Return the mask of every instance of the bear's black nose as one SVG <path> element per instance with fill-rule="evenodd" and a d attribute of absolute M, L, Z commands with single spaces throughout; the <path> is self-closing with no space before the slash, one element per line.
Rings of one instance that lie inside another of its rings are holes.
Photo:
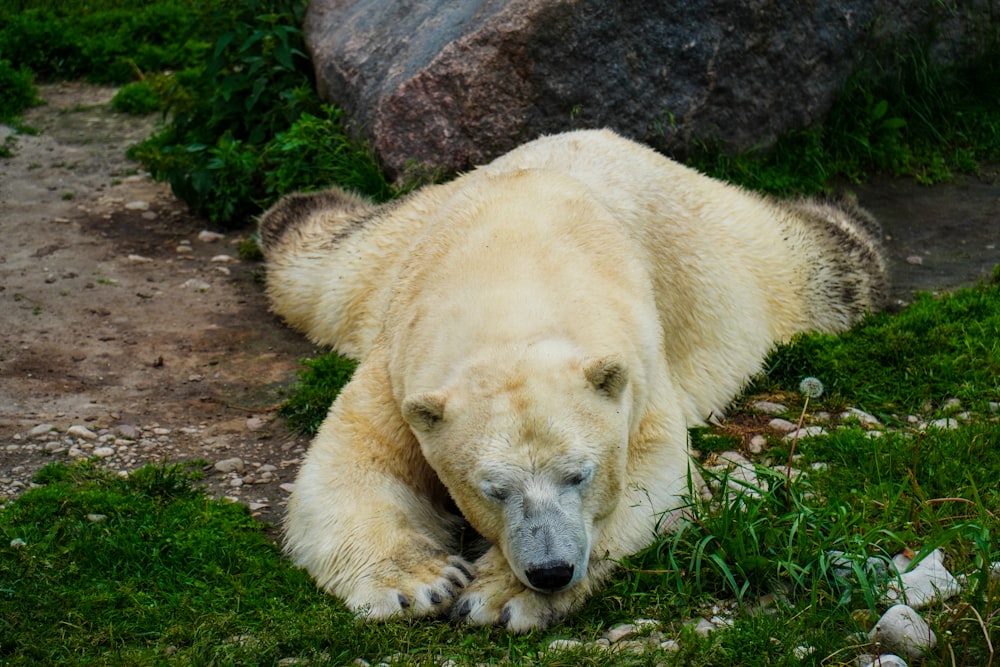
<path fill-rule="evenodd" d="M 574 568 L 572 564 L 560 562 L 547 563 L 540 567 L 527 570 L 526 576 L 530 584 L 537 589 L 552 592 L 560 590 L 567 586 L 573 578 Z"/>

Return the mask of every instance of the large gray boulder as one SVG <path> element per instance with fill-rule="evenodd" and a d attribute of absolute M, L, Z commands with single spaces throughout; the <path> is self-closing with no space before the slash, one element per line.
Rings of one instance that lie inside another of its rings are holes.
<path fill-rule="evenodd" d="M 610 127 L 671 154 L 681 154 L 696 140 L 714 140 L 737 150 L 771 143 L 781 133 L 820 121 L 859 60 L 890 45 L 930 37 L 936 58 L 951 59 L 961 54 L 972 27 L 988 24 L 989 0 L 959 1 L 960 11 L 937 0 L 675 0 L 313 0 L 304 22 L 306 41 L 314 62 L 321 97 L 344 108 L 391 175 L 398 178 L 411 169 L 456 171 L 480 164 L 535 136 L 580 127 Z"/>

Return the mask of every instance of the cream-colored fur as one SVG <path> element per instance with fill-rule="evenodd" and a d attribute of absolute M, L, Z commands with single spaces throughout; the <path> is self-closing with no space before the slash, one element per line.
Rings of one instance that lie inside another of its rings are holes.
<path fill-rule="evenodd" d="M 807 328 L 838 332 L 878 305 L 886 279 L 875 223 L 856 207 L 811 201 L 777 203 L 710 179 L 607 131 L 582 131 L 536 140 L 449 184 L 424 188 L 404 200 L 380 207 L 336 190 L 285 199 L 261 221 L 273 309 L 313 339 L 362 360 L 354 377 L 335 402 L 305 459 L 289 507 L 286 529 L 287 552 L 323 587 L 369 618 L 442 613 L 518 631 L 545 626 L 569 612 L 601 584 L 616 560 L 649 544 L 683 506 L 689 480 L 685 430 L 725 407 L 774 345 Z M 492 546 L 473 563 L 463 559 L 457 539 L 463 517 Z"/>

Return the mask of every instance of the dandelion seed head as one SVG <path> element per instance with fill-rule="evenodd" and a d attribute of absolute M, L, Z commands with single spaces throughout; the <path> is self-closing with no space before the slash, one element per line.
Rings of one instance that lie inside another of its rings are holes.
<path fill-rule="evenodd" d="M 799 388 L 800 393 L 809 398 L 818 398 L 823 394 L 824 388 L 822 381 L 815 377 L 805 377 L 800 383 Z"/>

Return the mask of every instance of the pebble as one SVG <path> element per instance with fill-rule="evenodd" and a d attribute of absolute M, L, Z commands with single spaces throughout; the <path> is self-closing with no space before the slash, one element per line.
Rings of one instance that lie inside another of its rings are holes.
<path fill-rule="evenodd" d="M 116 451 L 113 447 L 98 447 L 93 450 L 93 455 L 102 458 L 106 458 L 112 456 L 116 454 Z"/>
<path fill-rule="evenodd" d="M 900 574 L 897 580 L 890 580 L 886 596 L 889 601 L 903 600 L 911 607 L 921 609 L 949 598 L 959 593 L 961 589 L 959 582 L 943 565 L 943 554 L 940 549 L 936 549 L 911 569 Z"/>
<path fill-rule="evenodd" d="M 768 401 L 757 401 L 752 404 L 750 408 L 763 413 L 773 415 L 780 415 L 788 412 L 787 406 L 779 403 Z"/>
<path fill-rule="evenodd" d="M 260 418 L 256 417 L 252 417 L 247 419 L 246 424 L 248 430 L 252 431 L 258 431 L 262 429 L 266 426 L 266 421 Z"/>
<path fill-rule="evenodd" d="M 881 426 L 880 420 L 871 414 L 856 408 L 849 408 L 840 414 L 842 420 L 856 420 L 864 426 L 871 427 L 877 427 Z"/>
<path fill-rule="evenodd" d="M 956 411 L 961 409 L 962 405 L 960 400 L 956 398 L 950 398 L 945 400 L 941 407 L 942 411 Z"/>
<path fill-rule="evenodd" d="M 548 644 L 548 650 L 555 650 L 555 651 L 576 649 L 583 646 L 583 642 L 575 639 L 555 639 Z"/>
<path fill-rule="evenodd" d="M 145 263 L 152 263 L 154 260 L 148 257 L 136 254 L 129 254 L 127 257 L 127 261 L 134 264 Z"/>
<path fill-rule="evenodd" d="M 80 425 L 71 425 L 66 433 L 69 437 L 82 438 L 88 440 L 93 440 L 97 439 L 98 435 L 84 426 Z"/>
<path fill-rule="evenodd" d="M 888 609 L 869 634 L 870 642 L 877 643 L 891 651 L 897 652 L 910 659 L 920 659 L 937 644 L 937 637 L 921 616 L 913 608 L 899 603 Z"/>
<path fill-rule="evenodd" d="M 748 451 L 752 454 L 760 454 L 767 443 L 767 439 L 763 435 L 757 434 L 752 437 L 748 445 Z"/>
<path fill-rule="evenodd" d="M 774 431 L 784 433 L 794 432 L 798 428 L 796 424 L 785 419 L 775 418 L 768 423 L 769 428 Z"/>
<path fill-rule="evenodd" d="M 214 464 L 214 468 L 219 472 L 225 473 L 236 472 L 241 473 L 245 471 L 245 465 L 243 460 L 238 456 L 218 461 Z"/>
<path fill-rule="evenodd" d="M 958 428 L 959 424 L 957 420 L 953 418 L 943 418 L 941 419 L 937 419 L 929 422 L 927 426 L 931 428 L 946 430 L 953 430 Z"/>
<path fill-rule="evenodd" d="M 209 262 L 218 263 L 235 263 L 239 261 L 235 258 L 229 255 L 223 254 L 219 254 L 221 255 L 216 255 L 211 258 Z"/>
<path fill-rule="evenodd" d="M 782 440 L 787 441 L 798 440 L 806 438 L 822 436 L 828 434 L 825 428 L 821 426 L 808 426 L 793 431 L 783 436 Z"/>
<path fill-rule="evenodd" d="M 206 243 L 210 243 L 219 241 L 224 239 L 226 235 L 208 230 L 204 230 L 199 233 L 197 237 L 199 241 Z"/>
<path fill-rule="evenodd" d="M 203 292 L 207 291 L 211 288 L 211 284 L 199 279 L 192 278 L 184 282 L 181 286 L 182 289 L 192 289 Z"/>
<path fill-rule="evenodd" d="M 55 430 L 55 428 L 52 424 L 44 423 L 36 426 L 31 429 L 26 433 L 26 437 L 31 438 L 36 438 L 40 436 L 46 435 Z"/>
<path fill-rule="evenodd" d="M 857 663 L 861 667 L 908 667 L 907 662 L 895 654 L 885 654 L 878 656 L 872 656 L 864 653 Z"/>
<path fill-rule="evenodd" d="M 136 200 L 127 203 L 123 206 L 126 210 L 139 211 L 147 211 L 150 207 L 150 203 L 142 200 Z"/>

